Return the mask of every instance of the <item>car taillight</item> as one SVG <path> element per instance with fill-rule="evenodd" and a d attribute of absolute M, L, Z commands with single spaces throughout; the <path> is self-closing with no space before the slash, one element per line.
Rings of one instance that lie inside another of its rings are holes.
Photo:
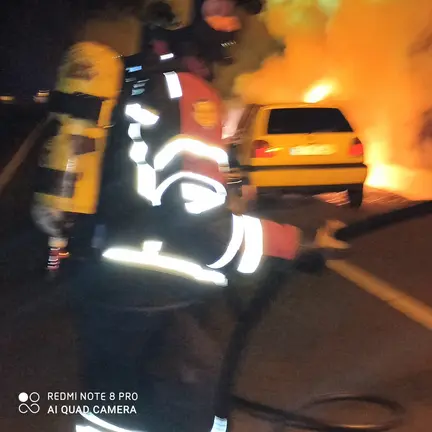
<path fill-rule="evenodd" d="M 270 158 L 273 156 L 273 152 L 269 151 L 270 150 L 270 146 L 267 141 L 261 140 L 255 140 L 252 144 L 252 158 Z"/>
<path fill-rule="evenodd" d="M 360 138 L 355 138 L 352 142 L 350 149 L 350 156 L 356 157 L 363 156 L 364 152 L 363 144 L 362 143 L 359 139 Z"/>

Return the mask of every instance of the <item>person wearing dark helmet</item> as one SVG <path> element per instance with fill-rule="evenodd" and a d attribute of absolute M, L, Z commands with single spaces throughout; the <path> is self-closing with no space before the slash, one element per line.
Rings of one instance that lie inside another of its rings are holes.
<path fill-rule="evenodd" d="M 230 51 L 230 47 L 235 44 L 242 25 L 237 13 L 241 9 L 250 15 L 256 15 L 262 10 L 262 4 L 260 0 L 166 0 L 150 2 L 144 11 L 145 31 L 143 35 L 144 43 L 163 54 L 172 53 L 177 57 L 181 59 L 188 70 L 209 81 L 214 78 L 213 69 L 213 64 L 231 64 L 233 60 Z"/>

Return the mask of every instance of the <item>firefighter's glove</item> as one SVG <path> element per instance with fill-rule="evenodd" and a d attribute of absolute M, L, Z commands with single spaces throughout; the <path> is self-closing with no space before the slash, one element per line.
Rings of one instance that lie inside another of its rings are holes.
<path fill-rule="evenodd" d="M 56 237 L 60 237 L 62 234 L 62 227 L 64 219 L 64 213 L 58 210 L 51 207 L 46 206 L 39 203 L 36 203 L 32 206 L 31 213 L 33 220 L 39 229 L 40 229 L 46 234 L 50 236 Z"/>
<path fill-rule="evenodd" d="M 321 249 L 326 259 L 340 259 L 345 257 L 346 253 L 350 248 L 351 246 L 347 243 L 336 238 L 336 235 L 338 231 L 346 226 L 346 224 L 340 221 L 334 220 L 328 220 L 324 226 L 318 229 L 316 235 L 314 243 L 316 248 Z"/>
<path fill-rule="evenodd" d="M 315 243 L 318 248 L 325 249 L 342 250 L 346 250 L 350 248 L 349 244 L 336 238 L 336 232 L 342 228 L 346 227 L 346 224 L 340 221 L 336 220 L 327 221 L 325 225 L 317 230 L 317 233 L 315 239 Z"/>
<path fill-rule="evenodd" d="M 295 260 L 295 265 L 298 270 L 308 273 L 320 273 L 324 270 L 326 260 L 337 259 L 343 258 L 346 252 L 351 246 L 347 243 L 336 238 L 336 234 L 338 230 L 347 226 L 341 221 L 330 220 L 322 227 L 318 229 L 314 240 L 310 242 L 303 235 L 297 256 Z"/>

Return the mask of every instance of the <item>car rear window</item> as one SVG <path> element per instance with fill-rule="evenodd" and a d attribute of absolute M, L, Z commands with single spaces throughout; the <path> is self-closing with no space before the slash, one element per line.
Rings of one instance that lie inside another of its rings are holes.
<path fill-rule="evenodd" d="M 285 109 L 275 109 L 271 110 L 268 125 L 268 134 L 295 134 L 325 132 L 351 132 L 353 131 L 349 123 L 341 112 L 335 108 L 289 108 Z"/>

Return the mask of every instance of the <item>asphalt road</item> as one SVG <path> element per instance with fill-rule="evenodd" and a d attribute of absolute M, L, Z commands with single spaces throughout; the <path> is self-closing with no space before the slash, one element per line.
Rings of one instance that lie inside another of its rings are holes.
<path fill-rule="evenodd" d="M 432 334 L 426 323 L 425 308 L 413 310 L 411 318 L 380 299 L 379 291 L 373 295 L 331 269 L 320 275 L 296 275 L 287 285 L 253 336 L 237 386 L 237 394 L 282 408 L 298 408 L 315 396 L 339 391 L 374 393 L 396 399 L 404 404 L 408 410 L 406 424 L 399 428 L 398 432 L 429 432 L 432 413 Z M 34 415 L 18 413 L 18 393 L 23 392 L 38 392 L 44 397 L 48 391 L 72 391 L 78 388 L 76 352 L 76 339 L 68 311 L 62 304 L 63 295 L 60 287 L 50 285 L 44 281 L 41 271 L 45 259 L 44 238 L 33 228 L 28 213 L 36 159 L 41 140 L 37 140 L 35 146 L 0 196 L 0 283 L 1 291 L 0 314 L 0 430 L 5 432 L 72 431 L 71 416 L 46 414 L 47 401 L 43 399 L 41 413 Z M 432 270 L 429 264 L 432 248 L 429 241 L 432 224 L 432 215 L 396 225 L 365 235 L 354 241 L 346 260 L 371 275 L 394 288 L 432 308 Z M 401 198 L 378 191 L 368 190 L 364 207 L 358 211 L 347 209 L 342 195 L 331 195 L 319 198 L 288 197 L 279 202 L 277 208 L 267 208 L 262 212 L 268 217 L 280 221 L 293 223 L 311 232 L 326 220 L 334 218 L 348 222 L 364 219 L 371 215 L 411 204 Z M 26 113 L 8 116 L 2 113 L 0 166 L 5 166 L 30 130 L 41 118 L 42 113 Z M 223 346 L 231 329 L 232 321 L 223 303 L 215 302 L 208 320 L 209 331 L 206 341 L 191 335 L 191 343 L 203 358 L 217 359 L 219 350 L 211 344 L 213 339 Z M 262 432 L 274 430 L 267 423 L 234 412 L 235 432 Z M 345 407 L 337 410 L 337 416 L 364 416 Z M 242 291 L 245 302 L 250 294 Z"/>

